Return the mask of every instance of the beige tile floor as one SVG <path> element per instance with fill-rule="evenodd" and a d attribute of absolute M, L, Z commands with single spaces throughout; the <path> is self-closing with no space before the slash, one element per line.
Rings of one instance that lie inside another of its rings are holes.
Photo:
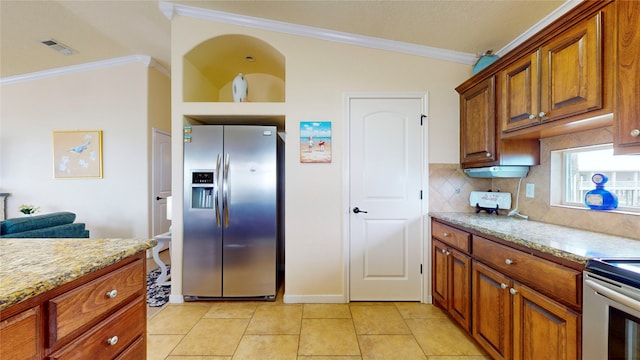
<path fill-rule="evenodd" d="M 406 360 L 420 359 L 435 360 L 485 360 L 490 358 L 439 309 L 431 305 L 416 303 L 394 302 L 358 302 L 347 304 L 283 304 L 281 290 L 275 302 L 240 301 L 228 302 L 193 302 L 181 304 L 168 304 L 159 309 L 149 307 L 148 318 L 148 337 L 147 352 L 149 360 L 277 359 L 310 360 L 399 359 Z M 155 266 L 152 260 L 147 269 L 152 270 Z"/>

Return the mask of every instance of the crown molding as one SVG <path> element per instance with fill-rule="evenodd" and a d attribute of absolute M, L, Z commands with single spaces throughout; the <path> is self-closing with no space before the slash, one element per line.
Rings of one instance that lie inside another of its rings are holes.
<path fill-rule="evenodd" d="M 526 40 L 534 35 L 545 27 L 561 17 L 582 2 L 582 0 L 567 0 L 567 1 L 550 13 L 537 23 L 509 43 L 504 47 L 496 52 L 497 55 L 502 56 L 515 48 Z"/>
<path fill-rule="evenodd" d="M 471 65 L 477 60 L 475 54 L 466 53 L 396 41 L 360 35 L 301 25 L 260 18 L 189 6 L 159 1 L 159 8 L 170 21 L 176 15 L 248 27 L 317 39 L 402 53 Z"/>
<path fill-rule="evenodd" d="M 170 72 L 150 56 L 142 55 L 133 55 L 104 60 L 69 66 L 52 69 L 0 78 L 0 85 L 4 85 L 50 77 L 91 70 L 116 66 L 132 63 L 139 62 L 150 68 L 154 68 L 164 75 L 170 78 Z"/>

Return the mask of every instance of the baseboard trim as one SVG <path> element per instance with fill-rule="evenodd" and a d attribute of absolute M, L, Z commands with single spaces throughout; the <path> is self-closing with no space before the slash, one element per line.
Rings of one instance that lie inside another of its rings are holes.
<path fill-rule="evenodd" d="M 184 297 L 181 295 L 175 295 L 171 294 L 169 297 L 169 302 L 175 304 L 185 303 L 184 302 Z"/>
<path fill-rule="evenodd" d="M 288 304 L 297 303 L 344 303 L 348 303 L 348 301 L 344 295 L 340 294 L 341 295 L 284 295 L 283 302 Z"/>

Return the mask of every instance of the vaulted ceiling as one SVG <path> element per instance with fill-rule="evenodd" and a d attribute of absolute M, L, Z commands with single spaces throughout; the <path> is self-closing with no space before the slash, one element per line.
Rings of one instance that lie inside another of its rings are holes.
<path fill-rule="evenodd" d="M 284 1 L 257 0 L 251 1 L 174 1 L 164 3 L 241 15 L 377 38 L 475 55 L 489 49 L 499 50 L 504 48 L 513 40 L 566 3 L 561 0 L 429 0 L 403 1 L 373 0 L 343 1 L 292 0 Z M 150 0 L 101 0 L 87 1 L 45 0 L 0 0 L 0 77 L 10 76 L 132 55 L 148 55 L 170 71 L 171 22 L 160 10 L 161 2 Z M 45 46 L 40 41 L 54 39 L 76 50 L 73 55 L 62 55 Z"/>

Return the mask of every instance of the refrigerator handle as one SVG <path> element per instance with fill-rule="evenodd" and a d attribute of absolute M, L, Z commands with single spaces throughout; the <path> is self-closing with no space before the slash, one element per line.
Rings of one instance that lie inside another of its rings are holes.
<path fill-rule="evenodd" d="M 220 183 L 219 178 L 221 166 L 221 158 L 222 156 L 219 152 L 217 156 L 216 167 L 216 173 L 214 177 L 214 205 L 215 209 L 216 225 L 218 228 L 221 227 L 221 219 L 219 203 L 219 189 Z"/>
<path fill-rule="evenodd" d="M 223 211 L 224 221 L 225 227 L 229 228 L 229 185 L 228 180 L 230 161 L 230 156 L 228 152 L 225 157 L 224 171 L 223 174 Z"/>

